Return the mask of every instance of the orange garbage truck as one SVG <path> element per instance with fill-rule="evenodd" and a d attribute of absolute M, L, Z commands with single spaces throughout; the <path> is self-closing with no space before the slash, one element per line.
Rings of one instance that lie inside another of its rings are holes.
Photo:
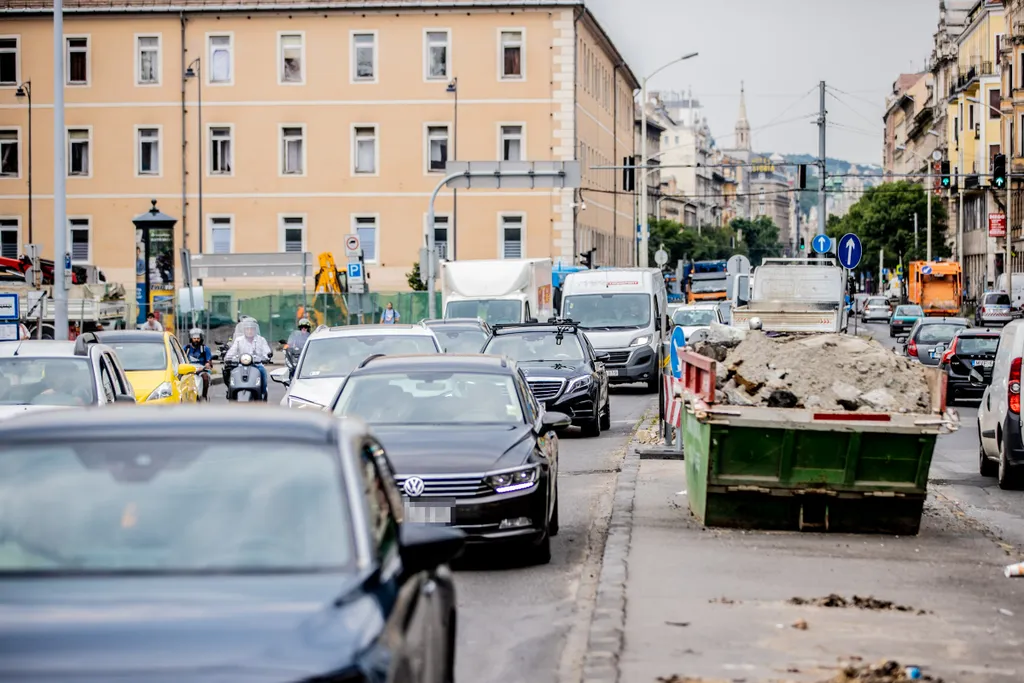
<path fill-rule="evenodd" d="M 921 306 L 926 316 L 955 316 L 960 314 L 962 300 L 962 271 L 959 263 L 943 261 L 912 261 L 908 267 L 908 302 Z"/>

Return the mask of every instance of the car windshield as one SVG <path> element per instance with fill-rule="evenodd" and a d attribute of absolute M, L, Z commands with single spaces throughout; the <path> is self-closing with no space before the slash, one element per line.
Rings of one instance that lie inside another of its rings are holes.
<path fill-rule="evenodd" d="M 435 328 L 434 331 L 440 342 L 444 352 L 460 354 L 469 353 L 479 353 L 489 336 L 480 329 L 467 329 L 459 330 L 453 329 Z"/>
<path fill-rule="evenodd" d="M 705 293 L 722 292 L 727 291 L 727 282 L 725 278 L 720 279 L 698 280 L 692 280 L 690 286 L 691 292 L 698 293 Z"/>
<path fill-rule="evenodd" d="M 351 528 L 335 453 L 327 448 L 290 440 L 219 440 L 208 434 L 201 440 L 170 438 L 63 442 L 42 437 L 29 444 L 0 447 L 0 572 L 137 572 L 141 573 L 327 571 L 349 567 L 354 556 Z"/>
<path fill-rule="evenodd" d="M 966 326 L 949 323 L 936 323 L 921 326 L 917 334 L 916 342 L 920 344 L 933 344 L 946 343 L 952 340 L 956 334 Z"/>
<path fill-rule="evenodd" d="M 81 406 L 97 403 L 97 398 L 90 361 L 85 358 L 44 358 L 16 357 L 0 359 L 0 404 L 17 405 Z"/>
<path fill-rule="evenodd" d="M 1002 305 L 1007 306 L 1011 305 L 1009 294 L 987 294 L 984 303 L 987 305 Z"/>
<path fill-rule="evenodd" d="M 166 349 L 161 339 L 160 343 L 145 342 L 131 343 L 117 343 L 111 344 L 120 360 L 125 371 L 148 371 L 165 370 L 168 366 Z"/>
<path fill-rule="evenodd" d="M 888 303 L 887 299 L 883 298 L 872 298 L 868 300 L 867 305 L 871 307 L 888 307 Z"/>
<path fill-rule="evenodd" d="M 970 355 L 995 354 L 999 340 L 999 336 L 986 336 L 984 337 L 962 337 L 958 339 L 956 346 L 956 352 L 959 354 Z"/>
<path fill-rule="evenodd" d="M 564 334 L 560 337 L 553 331 L 503 334 L 492 338 L 485 349 L 486 354 L 506 356 L 518 362 L 567 361 L 579 362 L 584 359 L 583 352 L 579 339 L 573 334 Z"/>
<path fill-rule="evenodd" d="M 673 315 L 672 319 L 675 324 L 685 327 L 700 326 L 709 326 L 715 319 L 715 314 L 713 310 L 705 309 L 679 309 Z"/>
<path fill-rule="evenodd" d="M 326 338 L 308 341 L 304 348 L 304 355 L 299 372 L 299 379 L 342 377 L 348 374 L 370 355 L 377 354 L 394 355 L 417 354 L 431 354 L 439 353 L 432 337 L 419 335 L 366 335 Z"/>
<path fill-rule="evenodd" d="M 592 294 L 567 296 L 564 300 L 564 317 L 577 322 L 585 329 L 626 329 L 646 327 L 650 321 L 650 295 L 641 293 L 629 294 L 621 293 L 619 294 Z"/>
<path fill-rule="evenodd" d="M 446 318 L 467 318 L 482 319 L 490 325 L 522 322 L 522 303 L 516 300 L 463 300 L 448 302 L 446 310 Z"/>
<path fill-rule="evenodd" d="M 894 314 L 899 317 L 911 317 L 915 316 L 920 317 L 924 317 L 923 309 L 919 306 L 898 306 Z"/>
<path fill-rule="evenodd" d="M 513 379 L 510 375 L 463 372 L 413 371 L 401 373 L 356 375 L 346 382 L 334 407 L 334 415 L 356 415 L 375 425 L 395 425 L 490 424 L 523 424 L 523 412 Z"/>

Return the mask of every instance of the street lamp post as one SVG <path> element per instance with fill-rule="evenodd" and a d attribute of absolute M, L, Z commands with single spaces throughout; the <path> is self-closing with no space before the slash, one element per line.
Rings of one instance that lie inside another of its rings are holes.
<path fill-rule="evenodd" d="M 16 98 L 27 97 L 27 176 L 28 210 L 27 214 L 28 222 L 28 244 L 33 244 L 33 159 L 32 110 L 31 81 L 26 81 L 19 85 L 15 93 Z"/>
<path fill-rule="evenodd" d="M 646 168 L 648 162 L 647 155 L 647 84 L 648 80 L 664 69 L 678 62 L 685 61 L 698 55 L 697 51 L 673 60 L 663 65 L 642 79 L 641 98 L 641 167 Z M 638 266 L 643 267 L 648 267 L 649 263 L 648 247 L 649 233 L 647 185 L 646 175 L 641 175 L 640 217 L 642 224 Z"/>
<path fill-rule="evenodd" d="M 203 247 L 205 227 L 203 221 L 203 192 L 202 188 L 203 176 L 203 148 L 205 143 L 203 134 L 202 119 L 201 78 L 201 65 L 200 58 L 196 58 L 187 68 L 184 75 L 186 80 L 196 76 L 197 84 L 197 161 L 198 173 L 197 182 L 198 204 L 198 238 L 199 252 L 203 253 Z"/>
<path fill-rule="evenodd" d="M 454 95 L 453 128 L 452 153 L 452 160 L 457 160 L 458 107 L 458 81 L 457 77 L 453 77 L 452 81 L 448 85 L 446 91 Z M 452 188 L 453 203 L 451 224 L 450 249 L 450 260 L 456 260 L 457 256 L 457 188 Z M 432 225 L 427 228 L 434 231 L 434 226 Z"/>

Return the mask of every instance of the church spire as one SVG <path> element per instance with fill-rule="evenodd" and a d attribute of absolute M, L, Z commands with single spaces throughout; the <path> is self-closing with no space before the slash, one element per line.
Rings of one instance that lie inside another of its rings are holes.
<path fill-rule="evenodd" d="M 735 128 L 736 148 L 742 150 L 751 150 L 750 127 L 747 117 L 744 84 L 741 80 L 741 86 L 739 110 L 738 117 Z"/>

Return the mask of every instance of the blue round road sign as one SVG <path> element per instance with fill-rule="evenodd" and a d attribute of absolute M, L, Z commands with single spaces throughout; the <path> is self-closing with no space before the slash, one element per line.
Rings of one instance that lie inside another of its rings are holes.
<path fill-rule="evenodd" d="M 837 251 L 837 256 L 840 263 L 844 268 L 851 269 L 856 268 L 862 257 L 863 251 L 862 244 L 860 240 L 855 234 L 847 233 L 839 240 Z"/>
<path fill-rule="evenodd" d="M 930 265 L 926 265 L 921 268 L 921 273 L 925 275 L 928 275 L 932 273 L 932 268 Z"/>
<path fill-rule="evenodd" d="M 680 360 L 678 356 L 679 350 L 682 350 L 686 343 L 685 338 L 685 334 L 681 326 L 676 326 L 673 330 L 670 342 L 670 358 L 672 374 L 676 378 L 681 378 Z"/>
<path fill-rule="evenodd" d="M 817 234 L 812 241 L 812 246 L 815 252 L 821 254 L 829 252 L 831 249 L 832 243 L 832 239 L 823 234 Z"/>

